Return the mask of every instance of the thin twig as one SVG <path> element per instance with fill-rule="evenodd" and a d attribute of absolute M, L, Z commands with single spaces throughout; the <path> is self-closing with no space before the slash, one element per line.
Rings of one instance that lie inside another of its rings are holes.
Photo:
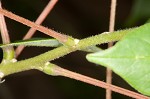
<path fill-rule="evenodd" d="M 59 0 L 50 0 L 49 2 L 40 15 L 35 22 L 37 24 L 41 24 L 45 19 L 49 13 L 50 13 L 54 6 L 57 2 Z M 31 28 L 30 29 L 24 37 L 23 40 L 31 38 L 34 34 L 36 30 L 37 29 Z M 19 54 L 20 56 L 20 54 L 24 48 L 24 46 L 19 46 L 17 47 L 15 52 L 17 53 L 15 53 L 16 55 L 17 58 Z"/>
<path fill-rule="evenodd" d="M 1 32 L 2 40 L 4 44 L 10 43 L 10 40 L 9 35 L 7 29 L 6 23 L 3 15 L 1 13 L 0 15 L 0 28 Z M 1 4 L 1 0 L 0 3 L 0 8 L 2 8 Z"/>
<path fill-rule="evenodd" d="M 28 20 L 24 18 L 14 14 L 6 10 L 0 8 L 0 13 L 11 19 L 12 19 L 23 24 L 36 29 L 40 31 L 41 32 L 42 32 L 47 35 L 51 36 L 55 38 L 61 42 L 62 42 L 62 43 L 67 41 L 68 36 L 67 36 L 63 34 L 61 34 L 52 30 L 40 25 L 36 24 L 35 23 Z"/>
<path fill-rule="evenodd" d="M 115 21 L 116 8 L 116 4 L 117 0 L 111 0 L 111 4 L 110 15 L 109 30 L 109 32 L 113 32 L 114 31 Z M 106 81 L 109 85 L 110 84 L 112 83 L 112 73 L 111 69 L 107 68 L 106 73 Z M 112 93 L 110 89 L 107 89 L 106 92 L 106 99 L 112 99 Z M 108 43 L 108 47 L 112 47 L 113 46 L 113 42 L 109 42 L 111 43 Z"/>
<path fill-rule="evenodd" d="M 8 33 L 6 24 L 4 16 L 1 14 L 0 15 L 0 27 L 1 35 L 3 43 L 4 44 L 10 43 L 9 33 L 8 35 Z M 10 47 L 5 47 L 3 48 L 3 52 L 4 56 L 3 54 L 4 58 L 3 56 L 3 62 L 6 62 L 8 59 L 8 61 L 14 58 L 14 53 L 13 55 L 14 50 L 12 46 L 8 46 Z M 0 8 L 2 8 L 1 1 L 0 2 Z"/>
<path fill-rule="evenodd" d="M 61 68 L 61 67 L 55 65 L 55 67 L 53 67 L 52 71 L 54 72 L 53 75 L 59 75 L 71 78 L 72 79 L 78 80 L 89 84 L 103 88 L 108 89 L 121 94 L 134 98 L 139 99 L 149 99 L 149 97 L 145 96 L 140 94 L 126 89 L 116 86 L 115 86 L 111 84 L 106 83 L 92 78 L 90 77 L 84 76 L 84 75 L 73 72 L 66 69 Z"/>

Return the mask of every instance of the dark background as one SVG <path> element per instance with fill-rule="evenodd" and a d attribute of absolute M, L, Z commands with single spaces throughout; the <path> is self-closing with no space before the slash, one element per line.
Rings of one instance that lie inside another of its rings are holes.
<path fill-rule="evenodd" d="M 32 71 L 28 71 L 11 75 L 5 78 L 6 81 L 0 85 L 0 99 L 105 99 L 105 89 L 99 88 L 85 83 L 70 79 L 71 78 L 49 76 L 41 72 L 34 70 L 30 70 Z M 105 31 L 108 31 L 109 24 L 110 0 L 59 0 L 55 6 L 42 25 L 50 28 L 62 33 L 81 39 L 89 36 L 98 34 Z M 137 26 L 145 23 L 150 16 L 149 9 L 150 0 L 118 0 L 117 7 L 116 23 L 115 30 L 118 30 L 131 27 Z M 52 62 L 62 67 L 70 70 L 76 72 L 98 79 L 105 82 L 105 68 L 88 62 L 85 58 L 86 52 L 77 51 L 70 54 Z M 38 16 L 42 11 L 49 1 L 50 0 L 2 0 L 3 8 L 4 8 L 14 13 L 30 20 L 35 21 Z M 17 40 L 21 40 L 27 31 L 28 31 L 29 27 L 23 25 L 13 20 L 6 18 L 7 25 L 11 40 L 13 42 Z M 21 54 L 18 58 L 18 60 L 26 59 L 40 54 L 52 49 L 52 48 L 27 47 Z M 113 73 L 113 84 L 130 90 L 134 90 L 121 78 Z M 113 99 L 130 99 L 129 97 L 112 92 Z M 41 33 L 37 31 L 34 37 L 49 37 Z M 105 49 L 107 47 L 107 43 L 100 46 Z M 2 50 L 0 53 L 2 59 Z"/>

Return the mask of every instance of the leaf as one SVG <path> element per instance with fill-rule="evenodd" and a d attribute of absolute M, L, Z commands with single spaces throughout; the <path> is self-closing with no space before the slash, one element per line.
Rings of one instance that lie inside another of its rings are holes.
<path fill-rule="evenodd" d="M 88 61 L 108 67 L 112 69 L 115 73 L 119 75 L 130 84 L 130 85 L 143 94 L 150 96 L 150 23 L 148 23 L 130 32 L 120 41 L 113 47 L 108 49 L 107 50 L 91 54 L 88 54 L 86 57 Z"/>
<path fill-rule="evenodd" d="M 35 38 L 33 39 L 26 40 L 20 41 L 19 41 L 12 43 L 8 44 L 0 45 L 0 47 L 13 46 L 17 46 L 21 45 L 28 46 L 34 46 L 47 47 L 57 47 L 63 44 L 59 43 L 59 41 L 55 39 L 49 39 L 45 38 L 47 39 L 43 38 Z"/>
<path fill-rule="evenodd" d="M 82 51 L 91 52 L 95 52 L 102 51 L 102 49 L 96 46 L 90 46 L 84 49 L 82 49 Z"/>
<path fill-rule="evenodd" d="M 41 38 L 33 38 L 31 39 L 19 41 L 13 43 L 5 44 L 1 44 L 0 47 L 3 48 L 1 47 L 13 46 L 17 46 L 22 45 L 27 46 L 31 46 L 46 47 L 58 47 L 62 45 L 63 44 L 59 43 L 59 41 L 55 39 Z M 86 48 L 81 51 L 91 52 L 95 52 L 103 50 L 102 49 L 96 46 L 90 46 Z"/>

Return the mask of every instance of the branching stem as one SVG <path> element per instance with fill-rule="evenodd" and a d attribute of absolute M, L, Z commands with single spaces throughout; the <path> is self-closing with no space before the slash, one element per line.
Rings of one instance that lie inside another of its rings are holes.
<path fill-rule="evenodd" d="M 97 35 L 87 38 L 84 39 L 79 41 L 78 43 L 75 43 L 73 38 L 70 38 L 67 43 L 71 46 L 66 46 L 66 45 L 59 47 L 47 52 L 42 54 L 35 57 L 20 61 L 17 62 L 17 63 L 2 65 L 0 65 L 0 72 L 3 72 L 4 74 L 4 76 L 18 72 L 31 69 L 32 68 L 38 68 L 42 65 L 41 64 L 47 63 L 45 62 L 51 61 L 58 58 L 70 53 L 74 51 L 84 49 L 89 46 L 94 45 L 105 43 L 113 41 L 117 41 L 121 39 L 124 35 L 128 33 L 129 30 L 123 30 L 125 31 L 121 31 L 110 33 L 105 33 Z"/>

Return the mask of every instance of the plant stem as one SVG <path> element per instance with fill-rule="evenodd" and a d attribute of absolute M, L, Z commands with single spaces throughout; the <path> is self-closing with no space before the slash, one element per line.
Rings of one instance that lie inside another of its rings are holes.
<path fill-rule="evenodd" d="M 84 39 L 79 41 L 77 44 L 75 43 L 73 38 L 70 38 L 67 43 L 71 45 L 70 46 L 66 46 L 66 45 L 59 47 L 47 52 L 42 54 L 35 57 L 20 61 L 17 62 L 17 63 L 2 65 L 0 65 L 0 73 L 1 71 L 4 75 L 4 76 L 14 73 L 22 71 L 31 69 L 32 68 L 38 68 L 43 64 L 49 61 L 56 59 L 72 52 L 78 50 L 84 49 L 89 46 L 94 45 L 100 44 L 113 41 L 117 41 L 121 39 L 123 36 L 129 32 L 129 30 L 125 30 L 123 31 L 119 31 L 111 33 L 105 33 L 97 35 L 87 38 Z"/>
<path fill-rule="evenodd" d="M 117 0 L 111 0 L 111 4 L 110 13 L 110 17 L 109 28 L 109 32 L 113 32 L 114 31 L 115 21 L 116 8 L 116 4 Z M 112 82 L 112 73 L 111 69 L 107 68 L 106 73 L 106 82 L 109 84 L 113 83 Z M 106 89 L 106 99 L 112 99 L 112 91 L 108 89 Z M 112 47 L 113 46 L 113 42 L 109 42 L 108 45 L 108 47 Z"/>
<path fill-rule="evenodd" d="M 16 20 L 16 21 L 31 27 L 36 29 L 37 30 L 38 30 L 44 33 L 57 39 L 61 42 L 66 45 L 70 45 L 69 46 L 74 42 L 75 39 L 70 37 L 70 36 L 65 35 L 58 33 L 57 32 L 50 29 L 48 29 L 42 26 L 36 24 L 30 21 L 23 18 L 12 13 L 2 9 L 0 9 L 0 13 L 11 19 Z M 114 33 L 112 33 L 112 35 L 110 36 L 109 34 L 111 34 L 111 33 L 106 32 L 105 34 L 107 35 L 108 34 L 108 36 L 106 41 L 104 42 L 102 42 L 103 43 L 107 43 L 111 41 L 113 41 L 113 39 L 115 39 L 114 41 L 120 40 L 126 33 L 134 29 L 136 28 L 134 28 L 132 29 L 125 30 L 121 31 L 118 31 Z M 100 44 L 102 39 L 102 41 L 105 40 L 105 38 L 103 39 L 101 36 L 93 36 L 95 37 L 93 40 L 93 38 L 86 38 L 90 41 L 85 41 L 88 43 L 86 44 L 85 45 L 84 40 L 86 40 L 85 38 L 82 43 L 86 46 L 84 47 L 87 47 L 89 43 L 90 45 L 88 46 L 90 46 L 94 45 L 99 44 L 99 41 L 100 41 L 100 42 Z M 115 38 L 116 34 L 114 34 L 120 32 L 121 32 L 121 34 L 117 34 L 118 37 L 116 37 Z M 98 41 L 96 38 L 98 38 L 100 37 L 100 40 L 99 39 Z M 113 36 L 112 38 L 111 36 L 112 36 Z M 117 38 L 118 38 L 119 38 L 118 40 Z M 73 42 L 71 42 L 72 40 Z M 109 39 L 111 40 L 108 40 Z M 95 39 L 94 41 L 95 38 L 96 40 Z"/>
<path fill-rule="evenodd" d="M 37 24 L 41 24 L 47 16 L 51 11 L 56 3 L 57 3 L 58 0 L 50 0 L 49 2 L 40 15 L 35 22 Z M 30 29 L 24 37 L 23 40 L 31 38 L 34 34 L 36 30 L 37 29 L 31 28 Z M 16 55 L 17 58 L 18 56 L 22 51 L 24 48 L 24 46 L 19 46 L 17 47 L 15 52 L 17 53 L 15 53 Z"/>
<path fill-rule="evenodd" d="M 101 81 L 85 76 L 84 75 L 73 72 L 66 69 L 64 69 L 54 64 L 53 64 L 49 63 L 51 64 L 47 64 L 40 70 L 47 74 L 55 76 L 60 76 L 58 75 L 68 77 L 72 79 L 78 80 L 89 84 L 103 88 L 108 89 L 121 94 L 134 98 L 139 99 L 148 99 L 150 98 L 143 95 L 136 93 L 132 91 L 130 91 L 126 89 L 115 86 Z"/>
<path fill-rule="evenodd" d="M 10 43 L 9 33 L 8 35 L 8 33 L 6 24 L 4 16 L 1 14 L 0 15 L 0 27 L 1 35 L 3 43 L 3 44 L 7 44 Z M 12 46 L 7 47 L 2 48 L 3 50 L 3 58 L 2 63 L 5 64 L 11 62 L 14 57 L 14 50 Z M 0 3 L 0 8 L 2 8 L 1 4 L 1 0 Z"/>
<path fill-rule="evenodd" d="M 22 17 L 16 15 L 6 10 L 0 8 L 0 13 L 8 17 L 9 18 L 14 20 L 23 24 L 31 27 L 35 29 L 39 30 L 39 31 L 44 33 L 55 38 L 61 42 L 63 43 L 67 41 L 68 37 L 67 35 L 61 34 L 52 30 L 40 25 L 36 24 L 35 23 L 28 20 Z"/>

